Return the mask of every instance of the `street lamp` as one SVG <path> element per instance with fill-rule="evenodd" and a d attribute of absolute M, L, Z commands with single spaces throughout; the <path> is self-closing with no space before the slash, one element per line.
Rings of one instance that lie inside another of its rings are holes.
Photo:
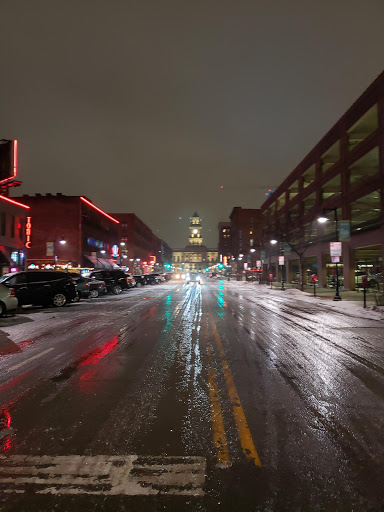
<path fill-rule="evenodd" d="M 323 209 L 323 214 L 316 220 L 321 224 L 325 224 L 329 219 L 325 216 L 325 212 L 328 211 L 333 211 L 334 215 L 336 231 L 336 241 L 339 242 L 338 220 L 337 213 L 337 208 L 326 208 L 328 209 Z M 336 288 L 335 295 L 333 299 L 335 301 L 341 301 L 342 299 L 339 293 L 339 283 L 338 262 L 339 256 L 337 256 L 336 259 L 335 263 L 336 267 Z"/>
<path fill-rule="evenodd" d="M 57 252 L 57 242 L 61 245 L 65 245 L 66 243 L 65 237 L 61 236 L 60 240 L 55 240 L 54 245 L 54 263 L 55 271 L 57 268 L 58 257 Z"/>

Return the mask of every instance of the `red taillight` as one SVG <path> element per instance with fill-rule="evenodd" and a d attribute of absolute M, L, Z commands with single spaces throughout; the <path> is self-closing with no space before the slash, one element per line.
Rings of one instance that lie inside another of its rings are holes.
<path fill-rule="evenodd" d="M 85 287 L 86 285 L 86 288 L 89 288 L 90 284 L 89 286 L 89 283 L 86 283 Z"/>
<path fill-rule="evenodd" d="M 102 282 L 102 285 L 105 286 L 105 282 Z"/>
<path fill-rule="evenodd" d="M 10 296 L 15 296 L 15 290 L 12 288 L 10 288 Z"/>
<path fill-rule="evenodd" d="M 129 283 L 129 278 L 126 278 L 126 281 L 128 285 Z"/>

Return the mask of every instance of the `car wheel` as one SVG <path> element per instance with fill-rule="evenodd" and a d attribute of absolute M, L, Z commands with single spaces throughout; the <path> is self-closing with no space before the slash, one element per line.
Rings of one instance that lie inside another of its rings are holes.
<path fill-rule="evenodd" d="M 74 297 L 73 302 L 79 302 L 81 297 L 81 293 L 79 292 L 77 292 L 77 294 L 75 298 Z"/>
<path fill-rule="evenodd" d="M 57 293 L 53 296 L 52 301 L 53 305 L 57 307 L 61 307 L 65 305 L 67 301 L 67 300 L 66 296 L 62 293 Z"/>
<path fill-rule="evenodd" d="M 136 284 L 137 289 L 138 288 L 142 287 L 142 283 L 138 282 Z"/>
<path fill-rule="evenodd" d="M 2 317 L 6 316 L 6 307 L 4 303 L 0 302 L 0 317 Z"/>
<path fill-rule="evenodd" d="M 122 293 L 122 289 L 120 285 L 114 285 L 112 289 L 113 294 L 117 295 Z"/>
<path fill-rule="evenodd" d="M 90 297 L 93 298 L 97 298 L 99 295 L 99 291 L 96 289 L 92 289 L 90 292 Z"/>

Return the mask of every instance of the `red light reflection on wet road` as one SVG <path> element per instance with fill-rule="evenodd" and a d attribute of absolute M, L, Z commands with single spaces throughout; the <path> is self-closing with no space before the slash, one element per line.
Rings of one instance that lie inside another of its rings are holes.
<path fill-rule="evenodd" d="M 81 367 L 89 364 L 96 364 L 107 355 L 111 352 L 118 343 L 118 336 L 117 336 L 111 340 L 101 347 L 89 353 L 85 360 L 80 363 Z"/>

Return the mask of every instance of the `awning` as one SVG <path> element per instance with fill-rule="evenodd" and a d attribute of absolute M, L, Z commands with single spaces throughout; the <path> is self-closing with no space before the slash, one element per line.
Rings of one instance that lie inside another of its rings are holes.
<path fill-rule="evenodd" d="M 102 268 L 109 269 L 120 268 L 113 260 L 102 258 L 96 258 L 96 256 L 92 255 L 87 255 L 86 253 L 85 257 L 93 264 L 95 268 Z"/>

